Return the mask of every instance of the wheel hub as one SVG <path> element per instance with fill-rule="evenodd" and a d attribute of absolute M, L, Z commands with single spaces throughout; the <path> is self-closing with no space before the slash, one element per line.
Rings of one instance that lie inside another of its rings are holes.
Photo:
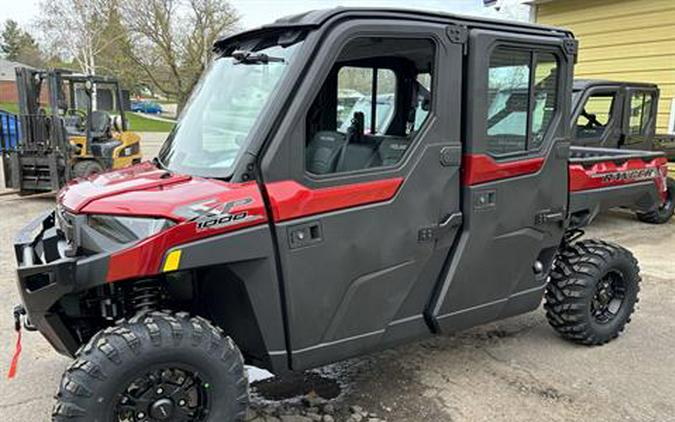
<path fill-rule="evenodd" d="M 623 279 L 620 274 L 610 273 L 605 276 L 602 280 L 598 282 L 594 296 L 591 303 L 591 312 L 596 321 L 603 324 L 612 320 L 616 315 L 623 304 L 625 296 L 625 287 Z"/>
<path fill-rule="evenodd" d="M 172 400 L 168 398 L 161 398 L 153 403 L 150 408 L 150 414 L 152 418 L 160 421 L 169 420 L 172 416 L 174 412 L 174 404 Z"/>
<path fill-rule="evenodd" d="M 117 416 L 116 422 L 134 422 L 157 421 L 188 422 L 206 421 L 209 411 L 209 384 L 197 373 L 186 369 L 169 367 L 152 370 L 132 381 L 120 395 L 115 412 Z"/>

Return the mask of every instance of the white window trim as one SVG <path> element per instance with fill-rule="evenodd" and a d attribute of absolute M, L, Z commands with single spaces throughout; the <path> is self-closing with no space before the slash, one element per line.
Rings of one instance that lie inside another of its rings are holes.
<path fill-rule="evenodd" d="M 675 134 L 675 99 L 674 97 L 671 101 L 670 113 L 668 127 L 668 132 L 671 134 Z"/>

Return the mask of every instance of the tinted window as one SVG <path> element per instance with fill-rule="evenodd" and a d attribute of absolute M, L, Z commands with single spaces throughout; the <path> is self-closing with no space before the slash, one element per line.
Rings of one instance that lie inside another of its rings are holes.
<path fill-rule="evenodd" d="M 488 90 L 488 119 L 487 130 L 489 151 L 498 154 L 525 150 L 527 141 L 527 128 L 531 55 L 529 52 L 504 49 L 497 49 L 491 57 L 490 62 Z"/>
<path fill-rule="evenodd" d="M 305 157 L 307 171 L 314 174 L 328 174 L 391 166 L 399 163 L 411 144 L 417 132 L 427 119 L 431 111 L 432 86 L 434 57 L 434 43 L 428 40 L 414 39 L 395 39 L 363 37 L 349 42 L 343 49 L 308 112 Z"/>
<path fill-rule="evenodd" d="M 556 57 L 552 54 L 548 53 L 537 54 L 536 61 L 534 87 L 534 98 L 535 102 L 532 117 L 532 141 L 530 142 L 529 149 L 537 149 L 541 144 L 555 114 L 557 101 L 557 78 L 558 65 Z"/>
<path fill-rule="evenodd" d="M 558 62 L 553 54 L 506 48 L 496 48 L 491 57 L 488 80 L 487 137 L 487 150 L 494 155 L 505 154 L 539 149 L 555 115 L 558 98 Z"/>
<path fill-rule="evenodd" d="M 630 99 L 629 124 L 629 135 L 645 135 L 649 131 L 653 112 L 652 107 L 654 106 L 655 96 L 649 92 L 633 92 Z"/>

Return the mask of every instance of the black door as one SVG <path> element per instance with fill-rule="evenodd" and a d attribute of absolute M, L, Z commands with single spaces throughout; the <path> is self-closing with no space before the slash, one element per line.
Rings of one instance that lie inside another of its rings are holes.
<path fill-rule="evenodd" d="M 264 182 L 274 216 L 276 234 L 280 252 L 293 369 L 300 369 L 359 354 L 372 348 L 431 333 L 423 315 L 460 223 L 460 106 L 462 46 L 450 43 L 442 24 L 352 20 L 335 28 L 317 52 L 279 132 L 263 161 Z"/>
<path fill-rule="evenodd" d="M 563 40 L 529 36 L 517 36 L 490 31 L 474 30 L 470 35 L 466 109 L 466 147 L 462 184 L 464 226 L 456 246 L 448 260 L 445 277 L 440 283 L 436 299 L 429 310 L 429 316 L 441 331 L 452 331 L 531 310 L 539 305 L 546 282 L 546 275 L 562 237 L 567 198 L 568 113 L 570 98 L 564 94 L 570 89 L 573 58 L 562 45 Z"/>

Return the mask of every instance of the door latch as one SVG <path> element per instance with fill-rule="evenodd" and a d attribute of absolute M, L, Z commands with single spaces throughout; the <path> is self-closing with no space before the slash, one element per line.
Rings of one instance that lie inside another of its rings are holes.
<path fill-rule="evenodd" d="M 427 242 L 442 238 L 442 237 L 453 229 L 461 225 L 463 221 L 463 216 L 461 212 L 456 212 L 449 215 L 438 225 L 429 227 L 425 227 L 419 230 L 418 235 L 418 242 Z"/>
<path fill-rule="evenodd" d="M 561 222 L 565 220 L 566 213 L 564 209 L 559 209 L 557 210 L 543 210 L 539 212 L 535 215 L 535 225 L 539 225 L 551 223 Z"/>

